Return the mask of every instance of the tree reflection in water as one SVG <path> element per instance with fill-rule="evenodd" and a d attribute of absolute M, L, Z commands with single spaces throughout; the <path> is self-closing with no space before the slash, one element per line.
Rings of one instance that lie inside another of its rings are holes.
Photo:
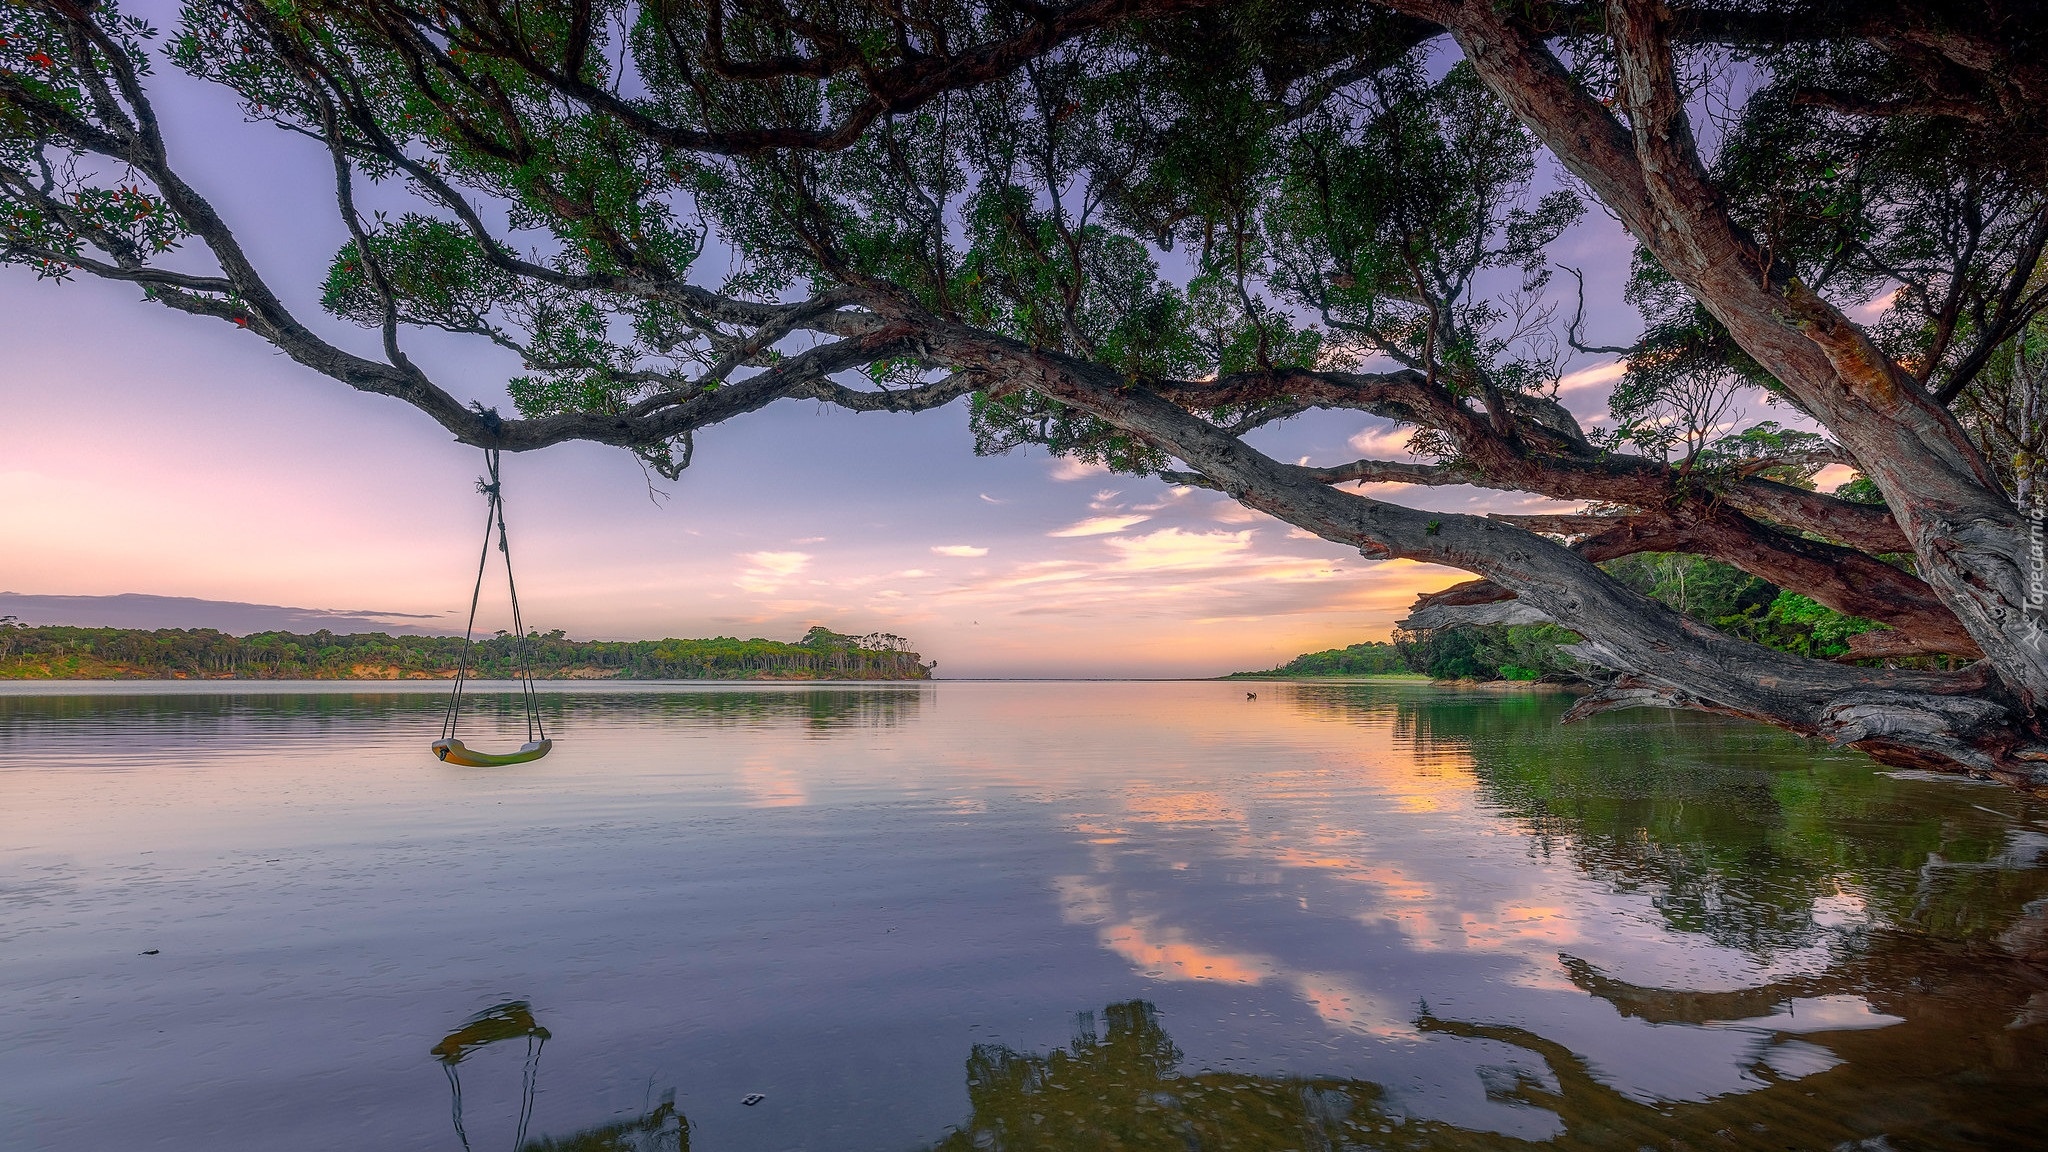
<path fill-rule="evenodd" d="M 665 1095 L 657 1107 L 635 1118 L 594 1127 L 560 1138 L 544 1137 L 524 1144 L 519 1152 L 689 1152 L 688 1121 L 676 1107 L 672 1092 Z"/>
<path fill-rule="evenodd" d="M 594 723 L 616 717 L 637 722 L 650 718 L 702 728 L 738 727 L 780 731 L 795 727 L 817 736 L 915 723 L 932 693 L 930 688 L 913 685 L 811 687 L 792 683 L 763 690 L 722 687 L 714 690 L 692 691 L 686 687 L 656 695 L 639 693 L 577 695 L 569 698 L 569 715 Z"/>
<path fill-rule="evenodd" d="M 0 752 L 45 756 L 53 746 L 131 747 L 139 754 L 162 757 L 166 745 L 205 748 L 265 735 L 317 727 L 328 744 L 373 742 L 395 731 L 430 723 L 445 709 L 445 692 L 391 691 L 367 686 L 351 692 L 277 692 L 262 683 L 213 693 L 0 696 Z M 701 728 L 797 729 L 817 737 L 912 725 L 930 701 L 933 689 L 920 684 L 836 686 L 791 681 L 764 689 L 624 682 L 630 690 L 541 691 L 539 703 L 549 729 L 655 720 Z M 523 725 L 523 705 L 518 693 L 486 684 L 466 707 L 484 724 Z"/>
<path fill-rule="evenodd" d="M 1570 1049 L 1518 1027 L 1438 1019 L 1425 1013 L 1416 1023 L 1422 1033 L 1509 1045 L 1539 1058 L 1546 1076 L 1500 1067 L 1485 1077 L 1492 1099 L 1553 1113 L 1563 1130 L 1540 1146 L 1556 1149 L 2029 1148 L 2048 1127 L 2048 1027 L 2009 1027 L 2031 990 L 2035 1015 L 2043 1015 L 2039 976 L 2016 972 L 2010 963 L 1958 957 L 1931 970 L 1915 957 L 1912 974 L 1887 970 L 1901 959 L 1882 946 L 1857 965 L 1816 978 L 1729 993 L 1688 993 L 1639 988 L 1602 977 L 1581 962 L 1568 962 L 1575 982 L 1625 1013 L 1680 1027 L 1753 1029 L 1757 1036 L 1756 1090 L 1694 1102 L 1644 1102 L 1615 1090 Z M 1364 1081 L 1188 1070 L 1151 1004 L 1131 1001 L 1105 1010 L 1106 1033 L 1097 1037 L 1090 1013 L 1069 1049 L 1027 1055 L 996 1046 L 977 1047 L 967 1064 L 971 1120 L 936 1145 L 935 1152 L 965 1152 L 969 1149 L 1266 1152 L 1278 1149 L 1513 1149 L 1539 1146 L 1513 1137 L 1405 1117 L 1383 1087 Z M 1877 1010 L 1904 1018 L 1891 1027 L 1807 1032 L 1796 1016 L 1799 1000 L 1846 992 L 1868 994 Z M 1790 1059 L 1841 1062 L 1826 1074 L 1787 1077 L 1776 1069 Z"/>
<path fill-rule="evenodd" d="M 1878 771 L 1823 771 L 1825 758 L 1869 766 L 1869 761 L 1757 726 L 1700 715 L 1672 713 L 1585 723 L 1560 738 L 1557 720 L 1570 700 L 1560 694 L 1468 700 L 1440 691 L 1398 704 L 1395 730 L 1419 753 L 1466 760 L 1486 804 L 1521 828 L 1541 855 L 1563 855 L 1579 871 L 1618 890 L 1645 890 L 1669 927 L 1742 951 L 1761 963 L 1818 943 L 1839 943 L 1843 932 L 1815 916 L 1828 899 L 1852 894 L 1869 926 L 1970 947 L 2031 951 L 1999 936 L 2048 914 L 2048 836 L 2005 811 L 2024 798 L 1958 783 L 1904 781 Z M 1356 705 L 1327 690 L 1304 701 L 1313 708 L 1384 707 L 1379 701 Z"/>
<path fill-rule="evenodd" d="M 1332 718 L 1389 719 L 1420 765 L 1470 774 L 1485 806 L 1526 837 L 1531 849 L 1617 891 L 1644 892 L 1669 929 L 1741 951 L 1766 975 L 1757 986 L 1715 992 L 1630 984 L 1573 955 L 1558 955 L 1559 970 L 1583 995 L 1644 1026 L 1747 1039 L 1744 1090 L 1687 1100 L 1645 1099 L 1581 1051 L 1515 1022 L 1445 1018 L 1422 1008 L 1415 1043 L 1470 1044 L 1489 1099 L 1554 1118 L 1549 1139 L 1536 1142 L 1415 1116 L 1387 1086 L 1343 1077 L 1259 1075 L 1191 1067 L 1153 1005 L 1136 1000 L 1082 1016 L 1068 1047 L 1042 1053 L 979 1045 L 966 1060 L 967 1118 L 932 1150 L 1239 1152 L 1326 1149 L 1920 1149 L 2037 1147 L 2048 1128 L 2048 868 L 2048 842 L 2012 795 L 1815 766 L 1833 754 L 1778 734 L 1691 716 L 1595 723 L 1556 739 L 1563 699 L 1420 693 L 1406 699 L 1334 688 L 1295 689 L 1294 704 Z M 606 1152 L 687 1146 L 683 1119 L 668 1102 L 643 1118 L 528 1147 Z M 1827 958 L 1788 977 L 1780 961 L 1796 953 Z M 1853 924 L 1821 914 L 1833 902 L 1856 906 Z"/>
<path fill-rule="evenodd" d="M 1541 1143 L 1407 1116 L 1383 1086 L 1334 1077 L 1258 1075 L 1190 1069 L 1150 1003 L 1134 1001 L 1077 1017 L 1076 1037 L 1066 1049 L 1025 1054 L 997 1045 L 975 1046 L 966 1063 L 970 1117 L 930 1152 L 1275 1152 L 1282 1149 L 1638 1150 L 2035 1148 L 2048 1115 L 2048 979 L 2005 957 L 1955 952 L 1932 956 L 1906 938 L 1885 938 L 1862 955 L 1826 973 L 1733 992 L 1694 992 L 1645 988 L 1613 980 L 1574 958 L 1560 957 L 1575 984 L 1629 1016 L 1672 1027 L 1749 1030 L 1756 1036 L 1755 1090 L 1693 1102 L 1649 1102 L 1618 1091 L 1569 1048 L 1520 1027 L 1419 1016 L 1423 1035 L 1500 1044 L 1536 1057 L 1543 1073 L 1497 1064 L 1481 1070 L 1491 1099 L 1554 1114 L 1562 1130 Z M 689 1126 L 670 1096 L 640 1118 L 525 1144 L 522 1152 L 686 1152 Z M 1801 1019 L 1801 1012 L 1826 1012 L 1830 998 L 1863 997 L 1876 1012 L 1899 1019 L 1890 1026 L 1831 1028 L 1829 1019 Z"/>

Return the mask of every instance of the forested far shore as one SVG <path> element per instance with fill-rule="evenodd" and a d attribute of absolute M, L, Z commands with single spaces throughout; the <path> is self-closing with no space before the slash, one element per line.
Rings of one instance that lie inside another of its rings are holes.
<path fill-rule="evenodd" d="M 1569 631 L 1550 625 L 1466 625 L 1423 632 L 1396 631 L 1392 642 L 1368 641 L 1341 648 L 1303 654 L 1273 669 L 1233 673 L 1226 679 L 1268 679 L 1416 675 L 1441 680 L 1585 682 L 1577 665 L 1557 649 L 1577 639 Z"/>
<path fill-rule="evenodd" d="M 1643 595 L 1717 631 L 1787 653 L 1870 667 L 1950 669 L 1959 662 L 1948 656 L 1862 656 L 1855 638 L 1880 629 L 1874 621 L 1843 614 L 1725 563 L 1677 553 L 1644 553 L 1603 564 L 1607 573 Z M 1565 649 L 1580 639 L 1574 631 L 1552 624 L 1494 625 L 1465 624 L 1447 627 L 1396 630 L 1390 642 L 1372 641 L 1301 655 L 1273 669 L 1233 673 L 1231 679 L 1377 675 L 1414 673 L 1440 680 L 1505 680 L 1589 683 L 1601 678 L 1575 661 Z"/>
<path fill-rule="evenodd" d="M 1266 679 L 1300 677 L 1346 677 L 1423 674 L 1421 669 L 1412 667 L 1393 643 L 1368 641 L 1341 648 L 1302 654 L 1272 669 L 1230 673 L 1223 679 Z"/>
<path fill-rule="evenodd" d="M 266 632 L 239 637 L 208 629 L 137 629 L 26 625 L 0 620 L 0 680 L 83 679 L 442 679 L 454 677 L 464 658 L 462 637 Z M 468 648 L 468 674 L 485 679 L 519 676 L 523 655 L 535 679 L 669 679 L 903 680 L 930 679 L 932 669 L 903 637 L 881 632 L 855 636 L 815 626 L 798 642 L 732 638 L 599 641 L 570 640 L 560 630 L 520 638 L 504 633 L 478 640 Z"/>

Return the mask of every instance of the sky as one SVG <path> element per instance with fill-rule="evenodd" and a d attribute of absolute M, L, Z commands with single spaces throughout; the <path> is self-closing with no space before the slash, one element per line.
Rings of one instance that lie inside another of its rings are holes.
<path fill-rule="evenodd" d="M 784 404 L 699 435 L 694 465 L 677 483 L 653 479 L 620 450 L 576 443 L 506 458 L 505 484 L 522 604 L 528 625 L 585 639 L 725 635 L 796 639 L 810 626 L 904 634 L 943 677 L 1202 676 L 1275 665 L 1299 653 L 1385 637 L 1416 594 L 1466 577 L 1409 561 L 1374 562 L 1212 493 L 1075 465 L 1033 449 L 991 458 L 974 457 L 963 404 L 929 415 L 852 414 L 814 404 Z M 292 363 L 253 335 L 141 302 L 136 289 L 84 279 L 59 285 L 0 268 L 0 420 L 0 591 L 38 597 L 156 596 L 295 607 L 460 631 L 481 537 L 480 455 L 401 402 L 359 393 Z M 324 152 L 265 126 L 245 124 L 227 96 L 162 67 L 154 83 L 176 163 L 221 210 L 299 317 L 342 345 L 375 356 L 375 338 L 318 310 L 316 285 L 345 234 L 333 211 Z M 1587 272 L 1591 343 L 1626 341 L 1637 318 L 1615 302 L 1631 246 L 1617 223 L 1596 208 L 1552 250 L 1554 259 Z M 1359 414 L 1317 414 L 1263 433 L 1254 443 L 1280 457 L 1338 464 L 1366 454 L 1399 459 L 1406 434 Z M 445 337 L 411 334 L 407 350 L 457 395 L 502 405 L 512 358 Z M 1373 494 L 1440 511 L 1536 511 L 1569 507 L 1509 494 L 1382 485 Z M 1561 398 L 1584 419 L 1600 414 L 1619 365 L 1589 360 L 1571 366 Z M 495 629 L 506 621 L 501 584 L 488 585 L 480 624 Z M 194 626 L 190 610 L 168 601 L 154 626 Z M 113 623 L 80 606 L 73 624 Z"/>

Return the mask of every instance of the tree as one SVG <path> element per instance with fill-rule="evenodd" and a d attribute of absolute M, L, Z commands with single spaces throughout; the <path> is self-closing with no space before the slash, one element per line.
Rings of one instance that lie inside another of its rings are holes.
<path fill-rule="evenodd" d="M 1573 653 L 1613 678 L 1574 712 L 1657 704 L 1747 716 L 1910 764 L 2048 784 L 2048 658 L 2020 494 L 2037 488 L 2048 207 L 2048 20 L 2037 2 L 1314 0 L 906 0 L 891 5 L 829 1 L 190 0 L 167 39 L 107 2 L 23 0 L 0 12 L 0 257 L 50 279 L 88 274 L 137 284 L 149 301 L 243 329 L 318 373 L 413 405 L 467 442 L 520 452 L 579 438 L 628 448 L 671 476 L 686 467 L 698 432 L 785 399 L 814 399 L 861 412 L 914 412 L 968 399 L 980 451 L 1026 444 L 1211 488 L 1366 555 L 1446 563 L 1481 578 L 1428 599 L 1412 622 L 1551 621 L 1582 636 Z M 157 58 L 238 92 L 247 114 L 326 147 L 349 236 L 325 282 L 325 306 L 379 334 L 382 358 L 345 351 L 290 312 L 165 143 L 146 84 Z M 1582 325 L 1557 326 L 1546 252 L 1592 200 L 1641 245 L 1629 299 L 1644 313 L 1615 434 L 1590 436 L 1554 397 L 1558 372 Z M 1855 665 L 1809 659 L 1727 636 L 1627 588 L 1597 565 L 1646 550 L 1716 559 L 1876 628 L 1847 640 Z M 1369 414 L 1408 426 L 1423 463 L 1376 459 L 1294 466 L 1259 452 L 1248 436 L 1316 409 Z M 437 328 L 517 351 L 516 418 L 461 401 L 404 355 L 406 332 Z M 1492 518 L 1421 513 L 1340 483 L 1478 484 L 1588 503 L 1584 515 Z M 1812 443 L 1724 428 L 1732 386 L 1756 387 L 1829 433 Z M 1853 464 L 1882 503 L 1825 496 L 1798 481 L 1826 460 Z M 388 219 L 358 209 L 360 179 L 402 184 L 416 209 Z M 1954 673 L 1869 667 L 1874 659 L 1933 653 L 1974 661 Z M 1570 189 L 1535 194 L 1545 153 L 1571 173 Z M 707 288 L 703 253 L 731 250 L 737 273 Z"/>

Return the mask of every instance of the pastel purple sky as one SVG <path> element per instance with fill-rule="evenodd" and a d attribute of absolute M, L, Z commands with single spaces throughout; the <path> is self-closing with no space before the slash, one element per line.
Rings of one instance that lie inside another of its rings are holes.
<path fill-rule="evenodd" d="M 636 462 L 620 451 L 575 444 L 506 459 L 510 517 L 528 623 L 586 639 L 732 634 L 792 639 L 810 625 L 904 633 L 947 676 L 1207 675 L 1273 664 L 1301 652 L 1383 637 L 1417 592 L 1462 578 L 1456 572 L 1398 561 L 1377 564 L 1215 495 L 1078 467 L 1034 451 L 975 458 L 962 406 L 926 416 L 853 415 L 808 404 L 781 406 L 700 435 L 695 466 L 656 497 Z M 56 286 L 11 267 L 0 271 L 0 317 L 8 353 L 0 378 L 7 428 L 0 470 L 0 589 L 46 595 L 142 594 L 441 615 L 458 631 L 480 540 L 479 455 L 400 402 L 361 394 L 290 363 L 252 335 L 141 303 L 134 289 L 84 280 Z M 177 161 L 229 219 L 300 317 L 347 346 L 374 355 L 373 338 L 318 311 L 317 282 L 344 233 L 332 210 L 324 154 L 273 129 L 245 124 L 229 99 L 163 66 L 155 83 Z M 1637 320 L 1614 303 L 1630 246 L 1616 223 L 1596 209 L 1555 247 L 1554 260 L 1587 270 L 1595 340 L 1626 339 Z M 1398 456 L 1406 435 L 1365 417 L 1324 415 L 1300 419 L 1259 438 L 1275 455 L 1336 463 L 1364 454 Z M 412 334 L 408 350 L 456 394 L 502 404 L 512 358 L 451 339 Z M 1449 510 L 1534 510 L 1558 505 L 1452 489 L 1398 494 L 1407 503 Z M 1564 400 L 1584 418 L 1599 414 L 1619 366 L 1587 361 L 1565 379 Z"/>

